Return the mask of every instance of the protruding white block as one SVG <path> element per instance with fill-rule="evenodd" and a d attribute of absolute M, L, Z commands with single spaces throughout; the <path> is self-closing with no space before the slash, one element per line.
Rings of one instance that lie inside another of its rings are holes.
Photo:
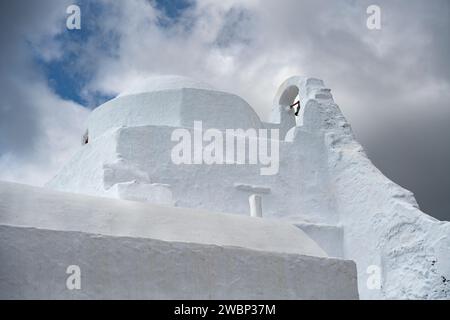
<path fill-rule="evenodd" d="M 250 211 L 250 215 L 253 217 L 262 217 L 262 198 L 261 196 L 256 194 L 252 194 L 249 198 Z"/>

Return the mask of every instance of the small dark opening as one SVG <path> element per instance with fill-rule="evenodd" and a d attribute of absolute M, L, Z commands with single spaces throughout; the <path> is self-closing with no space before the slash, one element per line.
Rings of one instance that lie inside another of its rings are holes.
<path fill-rule="evenodd" d="M 89 137 L 88 130 L 86 130 L 86 131 L 82 137 L 82 145 L 85 145 L 89 143 Z"/>

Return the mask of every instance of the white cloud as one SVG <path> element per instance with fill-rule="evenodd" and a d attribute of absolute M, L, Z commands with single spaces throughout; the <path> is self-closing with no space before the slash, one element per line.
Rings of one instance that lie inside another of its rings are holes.
<path fill-rule="evenodd" d="M 15 1 L 0 9 L 4 16 L 1 20 L 5 27 L 0 35 L 0 40 L 3 45 L 1 57 L 2 63 L 0 67 L 0 86 L 2 93 L 2 97 L 0 101 L 0 179 L 38 185 L 44 184 L 80 146 L 80 141 L 83 130 L 83 123 L 88 113 L 86 109 L 72 102 L 65 101 L 59 97 L 48 88 L 47 81 L 38 71 L 32 60 L 30 45 L 45 59 L 53 59 L 61 55 L 61 48 L 58 43 L 52 40 L 55 35 L 61 31 L 57 26 L 63 26 L 62 22 L 65 16 L 65 3 L 61 1 L 41 1 L 37 3 Z"/>

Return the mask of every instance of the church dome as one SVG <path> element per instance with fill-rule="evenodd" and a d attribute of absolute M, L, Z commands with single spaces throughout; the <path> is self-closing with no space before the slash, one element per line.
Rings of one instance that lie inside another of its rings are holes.
<path fill-rule="evenodd" d="M 220 91 L 202 82 L 181 76 L 157 76 L 141 81 L 130 89 L 95 109 L 91 114 L 88 120 L 89 139 L 94 139 L 110 129 L 122 127 L 144 126 L 148 125 L 192 128 L 195 121 L 201 121 L 204 129 L 213 128 L 221 130 L 230 129 L 247 129 L 252 128 L 259 129 L 263 126 L 259 117 L 248 103 L 237 95 Z"/>
<path fill-rule="evenodd" d="M 164 75 L 162 76 L 155 76 L 149 77 L 139 82 L 130 89 L 123 92 L 118 95 L 118 97 L 148 92 L 162 91 L 167 90 L 172 90 L 188 88 L 193 89 L 214 90 L 214 88 L 208 84 L 187 77 L 176 75 Z"/>

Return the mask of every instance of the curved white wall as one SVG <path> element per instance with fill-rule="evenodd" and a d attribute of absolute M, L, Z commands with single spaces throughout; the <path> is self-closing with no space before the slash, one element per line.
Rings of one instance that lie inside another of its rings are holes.
<path fill-rule="evenodd" d="M 120 96 L 103 104 L 94 110 L 88 120 L 89 140 L 95 139 L 105 132 L 114 128 L 150 125 L 176 127 L 194 127 L 194 121 L 201 120 L 204 128 L 230 129 L 235 128 L 240 128 L 244 129 L 253 128 L 257 129 L 263 126 L 258 116 L 250 106 L 241 98 L 235 95 L 218 91 L 189 88 L 181 88 Z"/>

